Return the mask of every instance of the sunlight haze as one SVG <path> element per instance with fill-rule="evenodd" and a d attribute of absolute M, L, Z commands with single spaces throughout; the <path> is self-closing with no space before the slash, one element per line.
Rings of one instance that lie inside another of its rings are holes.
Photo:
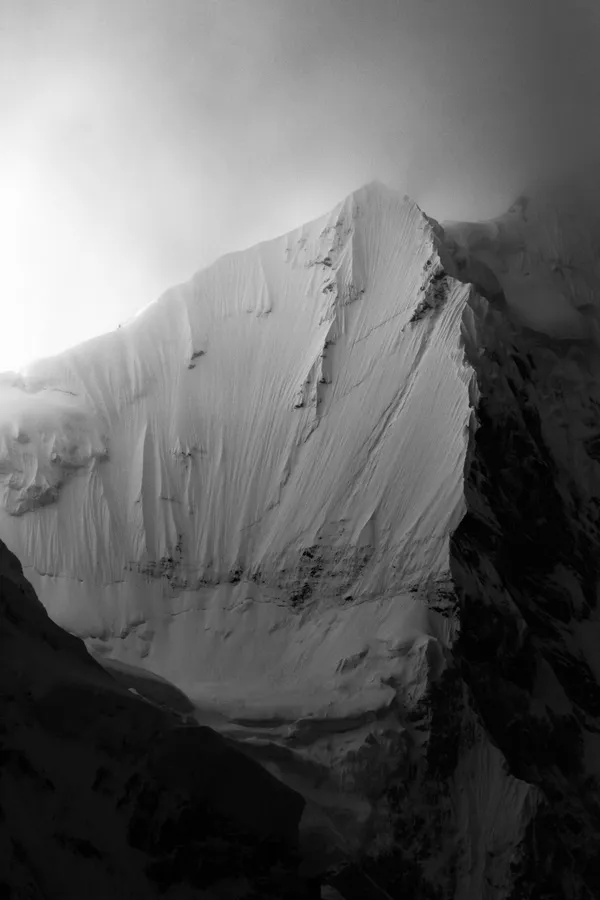
<path fill-rule="evenodd" d="M 0 234 L 4 258 L 0 371 L 21 366 L 34 357 L 49 355 L 118 325 L 165 290 L 225 253 L 280 234 L 322 213 L 360 185 L 375 178 L 412 195 L 428 214 L 441 218 L 481 218 L 498 214 L 534 177 L 572 165 L 599 146 L 592 110 L 597 108 L 598 65 L 589 26 L 597 12 L 591 3 L 566 4 L 553 0 L 455 0 L 301 0 L 126 0 L 122 2 L 3 0 L 0 39 Z"/>

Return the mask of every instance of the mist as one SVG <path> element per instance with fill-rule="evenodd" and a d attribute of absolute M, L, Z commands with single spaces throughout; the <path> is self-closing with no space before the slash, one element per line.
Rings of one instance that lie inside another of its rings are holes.
<path fill-rule="evenodd" d="M 1 305 L 5 338 L 0 349 L 0 371 L 108 330 L 218 256 L 280 234 L 327 210 L 352 190 L 374 178 L 410 194 L 432 217 L 475 220 L 497 215 L 532 184 L 557 176 L 568 177 L 598 155 L 600 137 L 597 113 L 600 89 L 600 11 L 591 0 L 275 0 L 5 0 L 0 7 L 0 235 L 5 262 Z"/>

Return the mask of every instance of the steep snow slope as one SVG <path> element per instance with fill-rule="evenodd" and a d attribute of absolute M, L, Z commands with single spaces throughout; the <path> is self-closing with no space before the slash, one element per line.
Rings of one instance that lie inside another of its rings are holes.
<path fill-rule="evenodd" d="M 378 677 L 407 666 L 401 659 L 415 640 L 438 647 L 448 643 L 450 628 L 442 614 L 428 611 L 410 590 L 448 577 L 447 537 L 462 515 L 462 470 L 466 448 L 470 369 L 463 364 L 458 332 L 469 289 L 444 275 L 431 226 L 413 202 L 373 184 L 348 198 L 327 216 L 287 236 L 223 259 L 172 291 L 121 330 L 34 366 L 22 381 L 5 376 L 2 450 L 3 514 L 0 532 L 20 558 L 55 621 L 90 640 L 94 649 L 145 664 L 179 683 L 195 698 L 220 698 L 223 693 L 259 705 L 305 708 L 307 692 L 318 695 L 308 705 L 326 709 L 331 701 L 322 684 L 345 685 L 353 697 L 352 671 L 365 656 L 373 657 L 372 699 L 361 676 L 359 705 L 387 703 L 395 692 Z"/>
<path fill-rule="evenodd" d="M 212 898 L 289 896 L 304 900 L 315 896 L 298 872 L 297 828 L 303 805 L 301 797 L 279 783 L 209 728 L 185 727 L 179 717 L 134 695 L 95 664 L 79 640 L 65 633 L 50 620 L 25 578 L 15 557 L 0 542 L 0 893 L 1 897 L 77 900 L 81 898 Z"/>

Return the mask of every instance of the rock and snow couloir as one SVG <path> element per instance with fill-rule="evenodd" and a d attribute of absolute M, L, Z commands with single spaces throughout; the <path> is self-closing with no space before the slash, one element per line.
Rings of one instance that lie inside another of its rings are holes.
<path fill-rule="evenodd" d="M 418 895 L 462 900 L 533 897 L 591 898 L 593 845 L 600 833 L 595 762 L 599 723 L 595 541 L 600 420 L 595 398 L 594 290 L 598 283 L 594 230 L 524 200 L 495 223 L 436 225 L 407 198 L 374 184 L 354 193 L 325 217 L 281 238 L 226 257 L 167 294 L 120 330 L 31 367 L 26 376 L 3 376 L 0 385 L 0 536 L 19 557 L 52 619 L 81 637 L 105 667 L 142 666 L 174 681 L 196 703 L 197 715 L 237 739 L 271 771 L 305 796 L 304 840 L 321 848 L 323 866 L 337 866 L 339 888 L 350 896 Z M 551 833 L 567 847 L 566 855 L 548 851 Z"/>

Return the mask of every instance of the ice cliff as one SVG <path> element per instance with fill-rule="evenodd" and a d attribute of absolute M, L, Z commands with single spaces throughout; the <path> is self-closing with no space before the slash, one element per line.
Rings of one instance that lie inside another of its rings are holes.
<path fill-rule="evenodd" d="M 81 637 L 104 667 L 139 665 L 173 681 L 192 700 L 196 716 L 243 745 L 266 769 L 302 794 L 306 802 L 300 829 L 305 854 L 346 897 L 431 897 L 456 900 L 596 897 L 600 886 L 594 851 L 599 839 L 600 677 L 596 555 L 600 426 L 596 341 L 597 235 L 592 223 L 556 200 L 522 198 L 503 218 L 487 223 L 434 223 L 410 200 L 373 183 L 350 196 L 325 217 L 278 239 L 226 257 L 161 298 L 121 329 L 0 382 L 0 535 L 17 555 L 54 621 Z"/>

